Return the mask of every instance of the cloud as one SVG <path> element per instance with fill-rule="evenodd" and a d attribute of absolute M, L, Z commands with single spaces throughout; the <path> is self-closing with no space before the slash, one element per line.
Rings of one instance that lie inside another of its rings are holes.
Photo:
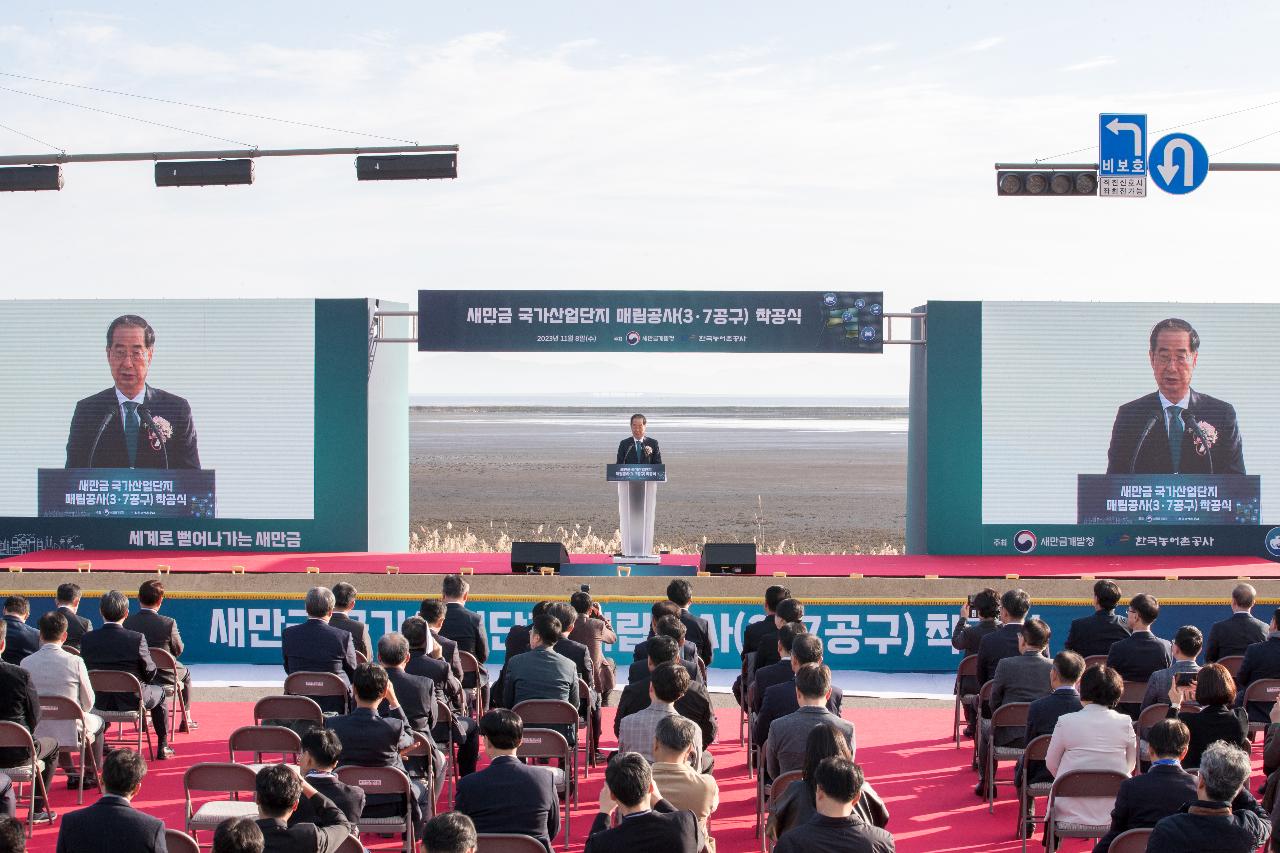
<path fill-rule="evenodd" d="M 1118 60 L 1114 57 L 1110 56 L 1099 56 L 1094 58 L 1070 65 L 1066 66 L 1061 69 L 1064 72 L 1076 72 L 1092 70 L 1116 64 Z"/>
<path fill-rule="evenodd" d="M 1005 42 L 1004 36 L 992 36 L 972 43 L 961 49 L 965 52 L 982 52 L 996 47 Z"/>

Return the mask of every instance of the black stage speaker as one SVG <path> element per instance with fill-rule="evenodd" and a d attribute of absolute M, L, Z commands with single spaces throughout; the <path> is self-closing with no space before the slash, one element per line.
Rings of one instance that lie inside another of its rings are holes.
<path fill-rule="evenodd" d="M 511 567 L 513 573 L 537 573 L 540 567 L 554 566 L 558 573 L 560 564 L 571 562 L 564 544 L 557 542 L 512 542 Z"/>
<path fill-rule="evenodd" d="M 754 543 L 707 543 L 703 547 L 698 570 L 713 574 L 756 574 L 756 547 Z"/>

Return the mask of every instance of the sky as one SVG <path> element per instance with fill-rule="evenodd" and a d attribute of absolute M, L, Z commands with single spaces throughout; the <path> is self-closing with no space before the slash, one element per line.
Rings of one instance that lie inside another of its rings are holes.
<path fill-rule="evenodd" d="M 1004 199 L 996 197 L 993 164 L 1071 153 L 1057 162 L 1096 160 L 1098 112 L 1146 112 L 1153 131 L 1220 116 L 1188 127 L 1218 161 L 1280 161 L 1280 68 L 1273 59 L 1280 7 L 1268 2 L 1123 4 L 764 2 L 483 4 L 227 2 L 211 7 L 107 3 L 23 3 L 8 9 L 0 31 L 0 124 L 68 152 L 389 144 L 380 137 L 461 145 L 458 180 L 356 184 L 351 157 L 260 160 L 254 187 L 157 189 L 148 163 L 68 165 L 64 191 L 0 196 L 4 297 L 377 297 L 413 304 L 418 288 L 884 290 L 886 310 L 899 313 L 932 299 L 1273 301 L 1278 293 L 1273 250 L 1280 174 L 1213 173 L 1195 194 L 1141 199 Z M 713 394 L 741 398 L 906 396 L 908 346 L 889 346 L 883 356 L 413 354 L 410 391 L 416 395 Z M 324 130 L 23 79 L 69 83 L 355 131 Z M 48 146 L 0 128 L 0 155 L 46 153 Z M 147 124 L 35 98 L 32 94 L 146 119 Z M 1063 329 L 1063 346 L 1077 345 L 1079 330 Z"/>

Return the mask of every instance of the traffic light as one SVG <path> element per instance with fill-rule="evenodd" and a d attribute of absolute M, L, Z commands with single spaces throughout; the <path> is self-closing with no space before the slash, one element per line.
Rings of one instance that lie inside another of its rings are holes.
<path fill-rule="evenodd" d="M 253 183 L 254 166 L 251 158 L 199 161 L 163 161 L 155 163 L 155 183 L 157 187 L 249 185 Z"/>
<path fill-rule="evenodd" d="M 1097 196 L 1097 172 L 1090 170 L 1079 171 L 1011 170 L 997 172 L 997 192 L 999 196 L 1077 196 Z"/>
<path fill-rule="evenodd" d="M 36 165 L 7 168 L 0 168 L 0 191 L 25 191 L 60 190 L 64 187 L 61 165 Z"/>

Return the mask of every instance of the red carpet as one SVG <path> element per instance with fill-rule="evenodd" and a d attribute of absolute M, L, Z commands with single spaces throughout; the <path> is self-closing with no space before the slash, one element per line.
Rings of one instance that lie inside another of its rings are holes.
<path fill-rule="evenodd" d="M 796 577 L 811 576 L 844 577 L 854 573 L 870 577 L 922 577 L 930 575 L 955 578 L 1003 577 L 1010 573 L 1029 578 L 1077 578 L 1083 575 L 1118 578 L 1163 578 L 1200 579 L 1270 576 L 1277 566 L 1267 559 L 1246 557 L 1069 556 L 931 556 L 819 555 L 761 555 L 758 561 L 758 574 L 769 576 L 778 571 Z M 343 553 L 275 554 L 253 553 L 194 553 L 187 551 L 69 551 L 49 550 L 30 553 L 4 561 L 3 565 L 21 566 L 24 571 L 76 571 L 77 564 L 90 563 L 93 571 L 155 572 L 157 565 L 168 565 L 174 573 L 229 573 L 232 566 L 242 566 L 247 573 L 303 573 L 312 565 L 327 573 L 384 574 L 391 565 L 406 574 L 448 574 L 468 566 L 478 574 L 509 574 L 511 556 L 506 553 L 403 554 Z M 667 565 L 697 565 L 697 555 L 665 555 L 661 561 Z M 573 563 L 611 563 L 608 555 L 573 555 Z"/>
<path fill-rule="evenodd" d="M 959 751 L 948 737 L 952 713 L 949 707 L 934 709 L 862 709 L 845 712 L 856 725 L 858 761 L 892 811 L 890 828 L 902 853 L 946 853 L 950 851 L 1018 851 L 1011 786 L 1003 786 L 994 816 L 988 815 L 985 803 L 972 794 L 976 778 L 969 769 L 970 751 L 967 741 Z M 251 703 L 213 703 L 197 706 L 200 729 L 176 740 L 177 760 L 152 764 L 135 805 L 178 829 L 183 825 L 182 772 L 196 761 L 226 760 L 225 740 L 235 727 L 251 721 Z M 744 853 L 761 849 L 754 835 L 754 782 L 745 775 L 745 751 L 738 747 L 735 711 L 720 711 L 721 744 L 713 745 L 722 804 L 710 822 L 720 853 Z M 580 851 L 596 809 L 604 772 L 598 767 L 582 787 L 580 807 L 573 812 L 571 851 Z M 75 793 L 67 790 L 61 773 L 55 777 L 52 799 L 55 811 L 62 815 L 75 808 Z M 53 853 L 57 828 L 41 827 L 28 849 L 37 853 Z M 397 844 L 366 836 L 365 844 L 376 850 L 394 850 Z M 1070 853 L 1090 849 L 1090 843 L 1068 841 L 1061 849 Z M 1260 780 L 1260 748 L 1251 784 L 1255 789 Z M 606 709 L 606 732 L 611 732 L 612 709 Z M 1001 769 L 1000 779 L 1011 777 L 1011 765 Z M 1039 842 L 1032 842 L 1027 849 L 1041 853 Z M 617 744 L 609 733 L 604 744 Z M 86 793 L 87 804 L 96 794 Z"/>

